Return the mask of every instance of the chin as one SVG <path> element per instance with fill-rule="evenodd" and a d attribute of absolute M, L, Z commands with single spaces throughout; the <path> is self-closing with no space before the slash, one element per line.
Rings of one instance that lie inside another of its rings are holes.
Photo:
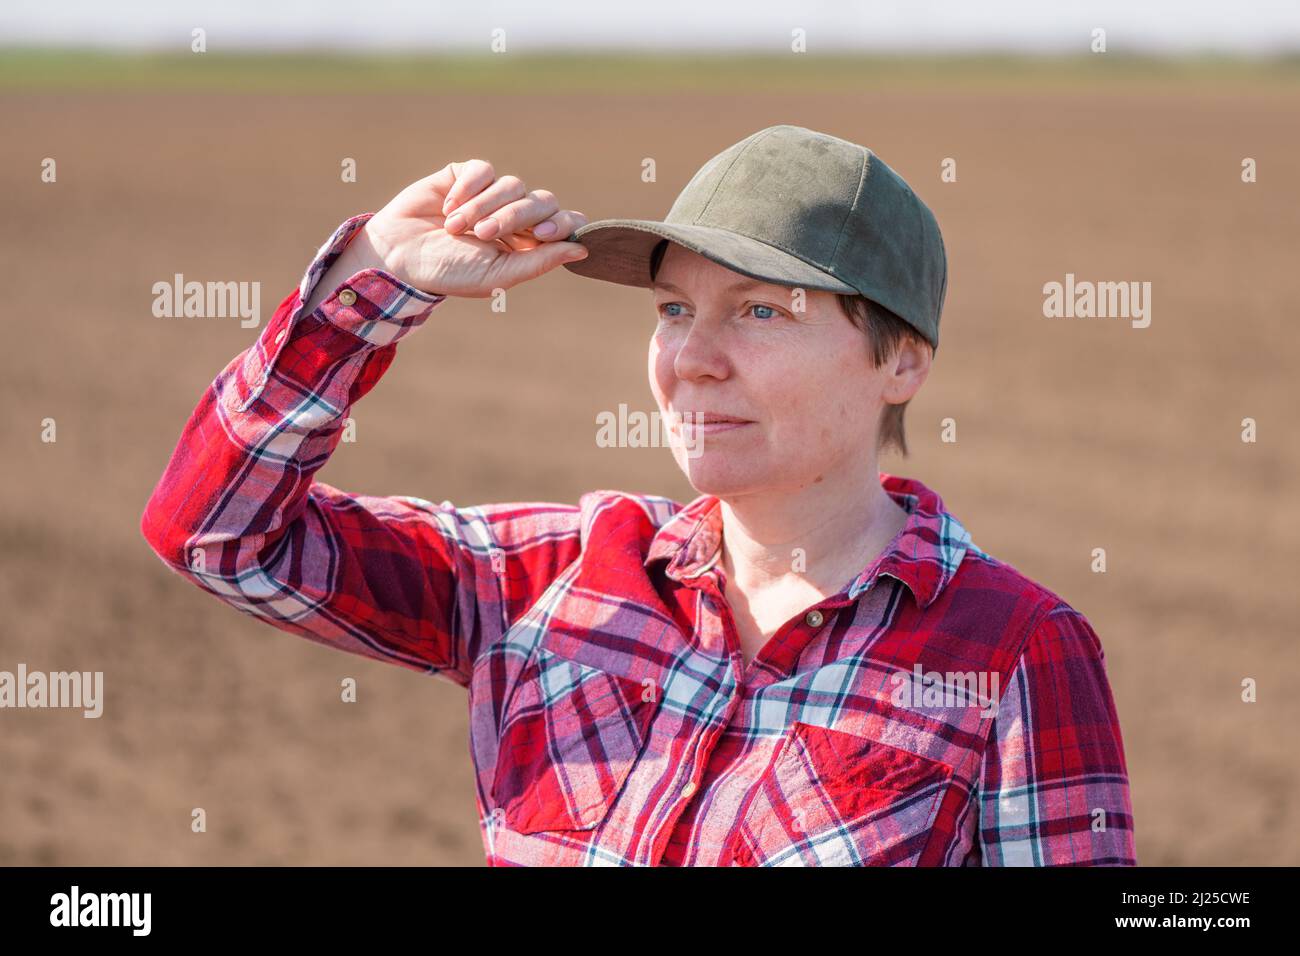
<path fill-rule="evenodd" d="M 761 476 L 752 468 L 746 467 L 741 463 L 718 454 L 705 453 L 694 459 L 679 454 L 677 462 L 689 482 L 698 494 L 727 498 L 744 494 L 762 486 Z"/>

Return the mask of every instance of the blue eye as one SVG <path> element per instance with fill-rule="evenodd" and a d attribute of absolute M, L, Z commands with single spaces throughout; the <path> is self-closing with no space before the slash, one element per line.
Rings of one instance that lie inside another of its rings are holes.
<path fill-rule="evenodd" d="M 762 304 L 756 303 L 750 306 L 750 311 L 758 320 L 769 321 L 780 317 L 781 313 L 774 307 Z M 683 304 L 678 302 L 667 302 L 657 307 L 657 311 L 662 318 L 674 318 L 681 317 L 684 313 L 680 311 L 675 312 L 669 311 L 675 309 L 680 310 L 684 309 Z M 765 312 L 754 313 L 754 310 L 765 310 Z"/>

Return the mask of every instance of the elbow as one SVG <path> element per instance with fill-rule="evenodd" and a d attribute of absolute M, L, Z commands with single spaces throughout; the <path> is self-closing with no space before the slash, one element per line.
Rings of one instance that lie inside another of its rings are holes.
<path fill-rule="evenodd" d="M 191 536 L 191 530 L 168 515 L 169 510 L 161 507 L 156 493 L 146 505 L 140 520 L 140 531 L 152 551 L 167 564 L 177 567 L 187 567 L 187 544 Z"/>

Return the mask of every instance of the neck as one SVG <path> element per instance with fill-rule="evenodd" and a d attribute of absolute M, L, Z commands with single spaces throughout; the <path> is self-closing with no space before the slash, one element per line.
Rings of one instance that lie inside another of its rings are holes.
<path fill-rule="evenodd" d="M 787 585 L 811 586 L 826 595 L 838 591 L 890 542 L 906 524 L 907 515 L 880 486 L 874 458 L 865 474 L 861 470 L 835 481 L 830 475 L 805 487 L 739 496 L 722 501 L 722 563 L 729 583 L 749 595 Z"/>

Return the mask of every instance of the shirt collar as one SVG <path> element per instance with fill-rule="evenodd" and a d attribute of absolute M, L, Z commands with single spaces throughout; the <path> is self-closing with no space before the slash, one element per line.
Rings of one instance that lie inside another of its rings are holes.
<path fill-rule="evenodd" d="M 971 544 L 970 535 L 958 520 L 945 510 L 940 496 L 917 480 L 879 473 L 881 487 L 909 514 L 903 530 L 846 588 L 849 599 L 855 599 L 883 575 L 892 577 L 907 585 L 922 609 L 934 601 L 955 574 Z M 675 580 L 693 578 L 711 569 L 721 555 L 722 516 L 718 497 L 705 495 L 693 500 L 659 528 L 652 539 L 644 562 L 647 566 L 657 560 L 667 560 L 664 574 Z"/>

